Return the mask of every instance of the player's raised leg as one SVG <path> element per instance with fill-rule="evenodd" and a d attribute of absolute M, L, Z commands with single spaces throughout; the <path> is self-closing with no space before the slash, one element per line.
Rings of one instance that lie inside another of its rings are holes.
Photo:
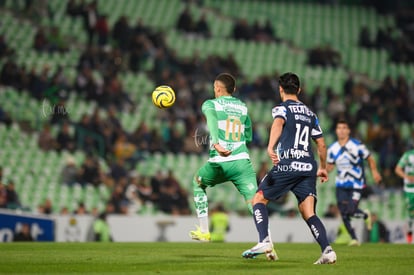
<path fill-rule="evenodd" d="M 194 240 L 205 242 L 210 242 L 211 238 L 209 230 L 208 207 L 208 199 L 206 194 L 205 187 L 202 187 L 200 176 L 196 176 L 193 180 L 193 185 L 194 199 L 195 207 L 197 215 L 199 222 L 199 226 L 196 226 L 196 230 L 190 231 L 190 237 Z"/>

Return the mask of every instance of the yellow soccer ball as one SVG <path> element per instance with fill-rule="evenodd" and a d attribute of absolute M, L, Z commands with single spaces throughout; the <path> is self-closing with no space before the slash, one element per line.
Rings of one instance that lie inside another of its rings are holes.
<path fill-rule="evenodd" d="M 175 102 L 176 97 L 174 91 L 171 87 L 166 85 L 161 85 L 163 86 L 158 86 L 152 93 L 152 101 L 155 106 L 161 109 L 163 109 L 171 107 Z"/>

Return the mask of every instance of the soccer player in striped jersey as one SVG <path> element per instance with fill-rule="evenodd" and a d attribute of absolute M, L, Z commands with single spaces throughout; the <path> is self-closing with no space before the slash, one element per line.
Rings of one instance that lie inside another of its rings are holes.
<path fill-rule="evenodd" d="M 211 241 L 209 229 L 208 210 L 208 200 L 206 192 L 206 187 L 211 187 L 224 182 L 231 181 L 246 201 L 250 213 L 252 213 L 252 199 L 257 188 L 256 179 L 256 174 L 250 160 L 249 153 L 246 143 L 252 141 L 252 126 L 248 111 L 246 104 L 232 95 L 236 88 L 234 76 L 226 73 L 218 75 L 214 82 L 214 92 L 215 98 L 207 100 L 202 104 L 202 111 L 206 118 L 208 127 L 210 134 L 210 143 L 209 158 L 207 162 L 197 171 L 193 180 L 193 189 L 196 213 L 199 220 L 199 225 L 196 230 L 190 232 L 190 237 L 195 240 L 202 241 Z"/>
<path fill-rule="evenodd" d="M 294 193 L 298 201 L 299 210 L 315 239 L 321 248 L 322 254 L 315 264 L 328 264 L 335 263 L 337 258 L 335 253 L 328 241 L 325 227 L 315 212 L 316 200 L 316 187 L 317 177 L 321 177 L 321 182 L 326 182 L 328 178 L 328 173 L 326 169 L 326 147 L 322 131 L 317 117 L 308 107 L 297 99 L 300 92 L 300 82 L 298 76 L 292 73 L 285 73 L 279 77 L 279 91 L 282 103 L 272 109 L 273 123 L 271 127 L 267 152 L 274 165 L 268 173 L 261 181 L 253 200 L 254 221 L 259 235 L 259 242 L 254 247 L 243 252 L 242 257 L 247 258 L 254 258 L 262 253 L 267 255 L 273 248 L 273 244 L 269 239 L 268 226 L 269 222 L 266 204 L 271 200 L 276 200 L 290 191 Z M 316 144 L 320 162 L 319 167 L 313 155 L 311 143 L 313 140 Z"/>
<path fill-rule="evenodd" d="M 370 212 L 367 210 L 364 211 L 358 208 L 361 197 L 362 191 L 366 184 L 365 179 L 364 160 L 368 161 L 374 181 L 378 184 L 381 182 L 382 178 L 377 169 L 375 158 L 370 153 L 366 146 L 358 140 L 350 137 L 350 128 L 348 123 L 344 120 L 339 120 L 336 124 L 336 129 L 337 141 L 332 144 L 328 147 L 327 168 L 329 172 L 333 170 L 335 165 L 337 169 L 336 182 L 336 194 L 337 204 L 341 214 L 342 219 L 346 228 L 352 239 L 349 244 L 351 246 L 358 246 L 360 245 L 355 232 L 351 224 L 351 218 L 364 218 L 366 222 L 368 230 L 371 230 L 371 221 Z"/>
<path fill-rule="evenodd" d="M 404 193 L 406 202 L 406 206 L 408 211 L 408 223 L 406 237 L 407 243 L 412 243 L 413 237 L 414 212 L 414 149 L 407 151 L 402 155 L 397 164 L 395 168 L 395 173 L 404 180 Z"/>

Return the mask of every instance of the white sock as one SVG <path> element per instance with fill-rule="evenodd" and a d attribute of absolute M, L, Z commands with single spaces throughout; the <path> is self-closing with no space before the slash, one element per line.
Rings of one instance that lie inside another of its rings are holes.
<path fill-rule="evenodd" d="M 208 216 L 203 216 L 205 217 L 199 217 L 200 229 L 202 233 L 208 233 L 209 231 L 209 225 Z"/>

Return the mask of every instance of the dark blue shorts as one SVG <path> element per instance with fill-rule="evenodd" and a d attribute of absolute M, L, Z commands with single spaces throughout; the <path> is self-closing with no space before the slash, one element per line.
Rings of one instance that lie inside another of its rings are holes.
<path fill-rule="evenodd" d="M 309 196 L 313 196 L 317 200 L 316 191 L 316 176 L 303 176 L 290 172 L 277 171 L 276 169 L 272 169 L 261 181 L 258 188 L 258 192 L 261 191 L 265 199 L 270 200 L 276 200 L 283 196 L 290 190 L 295 195 L 297 199 L 299 204 Z"/>
<path fill-rule="evenodd" d="M 336 195 L 338 207 L 341 213 L 344 214 L 353 214 L 358 208 L 359 202 L 361 198 L 362 194 L 362 190 L 361 189 L 341 188 L 336 188 Z"/>

